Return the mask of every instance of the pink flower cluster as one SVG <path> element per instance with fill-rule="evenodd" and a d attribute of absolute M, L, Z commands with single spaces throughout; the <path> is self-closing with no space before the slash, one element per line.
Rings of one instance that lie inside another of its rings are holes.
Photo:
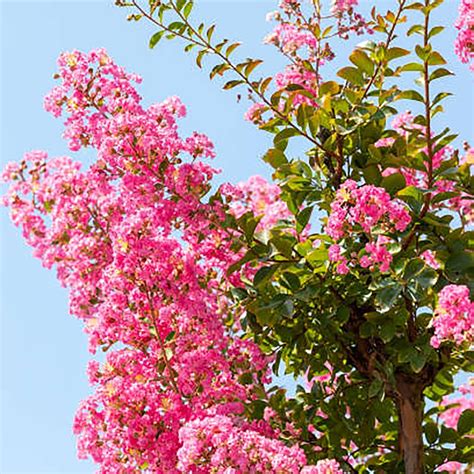
<path fill-rule="evenodd" d="M 192 438 L 197 426 L 207 427 L 210 447 L 214 441 L 209 419 L 227 423 L 241 444 L 249 448 L 247 464 L 251 466 L 256 456 L 275 464 L 274 458 L 301 468 L 307 463 L 299 447 L 286 448 L 269 428 L 258 432 L 243 419 L 243 404 L 259 395 L 269 379 L 269 360 L 252 341 L 238 338 L 238 323 L 232 328 L 227 325 L 232 310 L 225 295 L 228 288 L 226 269 L 241 256 L 231 249 L 235 237 L 219 227 L 227 208 L 216 201 L 207 204 L 203 199 L 216 172 L 203 158 L 214 156 L 212 142 L 197 132 L 186 138 L 179 136 L 177 120 L 187 112 L 177 97 L 144 108 L 132 84 L 137 78 L 116 65 L 103 49 L 86 54 L 78 51 L 62 54 L 59 60 L 59 77 L 62 82 L 45 100 L 45 107 L 56 116 L 67 113 L 65 135 L 74 151 L 85 146 L 96 151 L 97 159 L 87 170 L 70 157 L 49 158 L 45 152 L 28 152 L 20 163 L 8 164 L 1 178 L 11 184 L 2 202 L 10 208 L 12 218 L 45 267 L 56 267 L 59 282 L 70 290 L 70 313 L 83 320 L 92 353 L 100 347 L 107 352 L 105 363 L 91 362 L 87 374 L 96 391 L 80 404 L 74 423 L 80 458 L 90 457 L 99 464 L 101 473 L 148 472 L 168 474 L 191 471 L 192 453 L 201 440 Z M 279 198 L 279 189 L 256 176 L 247 183 L 227 188 L 227 195 L 236 214 L 250 210 L 263 217 L 260 226 L 269 226 L 290 214 Z M 235 451 L 234 438 L 227 436 L 229 453 Z"/>
<path fill-rule="evenodd" d="M 436 256 L 434 252 L 430 250 L 425 250 L 420 256 L 427 265 L 434 269 L 439 269 L 441 264 L 437 261 Z"/>
<path fill-rule="evenodd" d="M 351 10 L 358 5 L 358 0 L 333 0 L 333 4 L 331 8 L 331 12 L 336 15 L 341 15 Z"/>
<path fill-rule="evenodd" d="M 463 63 L 470 63 L 470 69 L 474 72 L 474 0 L 461 0 L 459 7 L 459 15 L 457 20 L 455 26 L 459 31 L 458 35 L 455 41 L 455 52 Z"/>
<path fill-rule="evenodd" d="M 397 231 L 403 232 L 411 221 L 411 217 L 404 205 L 396 199 L 392 199 L 385 189 L 370 185 L 358 186 L 354 180 L 347 180 L 336 193 L 336 197 L 331 206 L 331 210 L 326 227 L 326 233 L 337 242 L 349 236 L 353 237 L 358 234 L 363 234 L 370 240 L 364 246 L 365 253 L 360 257 L 354 254 L 354 263 L 358 262 L 364 268 L 378 269 L 383 272 L 388 271 L 392 258 L 386 246 L 393 240 L 384 235 L 378 235 L 376 239 L 372 234 L 376 230 L 385 234 Z M 329 248 L 329 260 L 337 263 L 337 272 L 341 274 L 349 273 L 349 259 L 342 254 L 342 248 L 340 244 L 336 243 Z"/>
<path fill-rule="evenodd" d="M 254 215 L 261 218 L 256 231 L 261 231 L 273 227 L 280 221 L 290 221 L 293 217 L 286 204 L 280 198 L 280 188 L 276 185 L 270 183 L 261 176 L 256 175 L 249 178 L 246 182 L 242 182 L 236 185 L 232 185 L 227 183 L 221 187 L 221 193 L 230 200 L 230 208 L 233 214 L 238 218 L 248 211 L 252 211 Z"/>
<path fill-rule="evenodd" d="M 338 29 L 338 34 L 341 38 L 346 39 L 349 37 L 349 33 L 355 33 L 358 35 L 365 33 L 371 34 L 374 32 L 361 14 L 355 11 L 355 8 L 358 4 L 358 0 L 334 0 L 331 9 L 331 14 L 336 17 Z"/>
<path fill-rule="evenodd" d="M 458 388 L 460 396 L 454 397 L 443 397 L 441 405 L 448 408 L 440 414 L 440 418 L 447 427 L 456 429 L 461 414 L 466 410 L 474 410 L 474 388 L 473 381 L 472 378 L 468 385 L 464 385 Z"/>
<path fill-rule="evenodd" d="M 307 93 L 314 97 L 314 99 L 298 92 L 295 92 L 292 104 L 296 106 L 303 103 L 316 107 L 318 105 L 315 100 L 317 97 L 317 77 L 315 73 L 306 69 L 300 68 L 293 64 L 286 66 L 285 71 L 275 74 L 275 81 L 276 85 L 279 89 L 283 89 L 292 84 L 302 86 Z"/>
<path fill-rule="evenodd" d="M 317 47 L 317 42 L 315 36 L 309 31 L 291 23 L 280 23 L 275 27 L 274 31 L 265 37 L 264 42 L 268 44 L 273 44 L 280 48 L 285 53 L 296 53 L 301 48 L 306 47 L 311 49 Z"/>
<path fill-rule="evenodd" d="M 266 108 L 265 104 L 259 103 L 254 103 L 247 111 L 244 115 L 245 120 L 246 120 L 255 124 L 259 124 L 263 123 L 262 115 Z"/>
<path fill-rule="evenodd" d="M 463 467 L 461 463 L 453 461 L 449 462 L 446 462 L 441 465 L 437 468 L 435 472 L 450 472 L 459 473 L 463 472 Z"/>
<path fill-rule="evenodd" d="M 309 466 L 302 469 L 301 474 L 342 474 L 345 472 L 341 468 L 338 462 L 334 460 L 322 460 L 317 462 L 316 466 Z"/>
<path fill-rule="evenodd" d="M 426 170 L 424 171 L 404 166 L 397 168 L 389 167 L 382 170 L 382 175 L 385 177 L 398 172 L 404 176 L 407 186 L 413 186 L 423 189 L 428 189 L 428 173 L 429 165 L 427 161 L 425 163 Z M 400 137 L 407 140 L 412 133 L 425 135 L 425 127 L 415 123 L 414 117 L 411 112 L 407 111 L 396 116 L 391 123 L 392 128 L 398 133 Z M 447 203 L 450 210 L 458 213 L 466 221 L 471 223 L 474 219 L 474 214 L 472 204 L 472 199 L 465 193 L 461 192 L 458 196 L 453 197 L 441 204 L 433 205 L 433 208 L 442 206 L 445 208 Z M 453 157 L 453 148 L 449 146 L 445 146 L 434 153 L 432 161 L 432 169 L 437 170 L 443 162 Z M 456 182 L 445 179 L 437 179 L 433 184 L 434 190 L 431 194 L 434 196 L 440 193 L 456 191 Z M 391 147 L 395 141 L 395 137 L 387 137 L 378 140 L 374 145 L 380 148 Z M 471 152 L 469 148 L 466 151 L 466 156 L 460 159 L 459 164 L 469 163 L 471 159 Z M 428 152 L 426 146 L 421 150 L 426 156 Z"/>
<path fill-rule="evenodd" d="M 459 345 L 465 342 L 472 342 L 474 338 L 474 304 L 470 299 L 470 295 L 469 288 L 464 285 L 447 285 L 440 291 L 438 302 L 432 322 L 434 330 L 434 335 L 431 340 L 431 345 L 437 349 L 443 341 L 449 340 Z"/>
<path fill-rule="evenodd" d="M 265 435 L 256 427 L 236 424 L 235 420 L 225 416 L 214 416 L 191 422 L 181 429 L 179 434 L 182 445 L 178 452 L 178 468 L 183 472 L 194 474 L 205 474 L 211 472 L 231 474 L 249 473 L 268 474 L 278 473 L 285 474 L 344 474 L 336 460 L 323 460 L 314 465 L 307 466 L 304 452 L 297 446 L 288 447 L 282 441 Z"/>
<path fill-rule="evenodd" d="M 257 431 L 237 425 L 231 418 L 224 416 L 215 416 L 190 422 L 180 430 L 180 438 L 183 445 L 178 452 L 178 467 L 182 472 L 200 474 L 211 472 L 222 472 L 233 474 L 248 472 L 267 474 L 280 472 L 285 473 L 299 473 L 306 460 L 304 453 L 299 447 L 295 446 L 289 448 L 280 441 L 263 435 Z"/>

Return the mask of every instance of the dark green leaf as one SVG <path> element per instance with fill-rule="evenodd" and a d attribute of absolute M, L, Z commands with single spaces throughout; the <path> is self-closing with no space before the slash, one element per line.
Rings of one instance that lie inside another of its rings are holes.
<path fill-rule="evenodd" d="M 457 430 L 460 435 L 464 435 L 474 430 L 474 410 L 468 409 L 463 411 L 458 421 L 457 426 Z"/>
<path fill-rule="evenodd" d="M 390 175 L 383 178 L 380 185 L 388 191 L 392 195 L 396 193 L 402 189 L 405 188 L 406 184 L 405 177 L 400 173 L 394 173 Z"/>

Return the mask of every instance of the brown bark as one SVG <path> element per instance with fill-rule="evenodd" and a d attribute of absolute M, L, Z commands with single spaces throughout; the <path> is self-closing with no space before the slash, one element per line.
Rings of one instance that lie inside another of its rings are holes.
<path fill-rule="evenodd" d="M 424 404 L 423 395 L 423 387 L 419 380 L 411 380 L 407 377 L 397 377 L 397 386 L 398 398 L 397 402 L 399 421 L 399 445 L 400 453 L 404 460 L 406 474 L 423 474 L 424 470 L 423 463 L 424 450 L 423 443 L 423 433 L 422 428 Z"/>

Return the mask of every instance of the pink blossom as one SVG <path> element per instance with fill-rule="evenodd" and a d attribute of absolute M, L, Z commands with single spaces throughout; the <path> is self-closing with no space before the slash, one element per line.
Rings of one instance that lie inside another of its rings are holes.
<path fill-rule="evenodd" d="M 447 427 L 457 429 L 457 424 L 462 413 L 467 410 L 474 410 L 474 397 L 473 399 L 474 391 L 473 381 L 471 378 L 467 385 L 461 385 L 458 389 L 459 394 L 456 396 L 447 396 L 443 397 L 441 404 L 442 407 L 449 407 L 440 414 L 440 418 Z"/>
<path fill-rule="evenodd" d="M 457 472 L 461 472 L 462 468 L 463 467 L 461 463 L 453 461 L 449 462 L 446 462 L 438 467 L 435 472 L 447 471 L 448 472 L 452 472 L 456 473 Z"/>
<path fill-rule="evenodd" d="M 284 445 L 281 441 L 266 437 L 251 429 L 246 429 L 235 420 L 224 416 L 215 416 L 199 420 L 191 421 L 181 429 L 179 434 L 182 445 L 178 452 L 178 467 L 182 472 L 193 473 L 205 473 L 210 471 L 221 472 L 256 472 L 264 474 L 270 474 L 276 472 L 299 473 L 306 462 L 305 456 L 302 450 L 295 446 L 290 448 Z M 324 472 L 322 471 L 303 471 L 307 472 Z"/>
<path fill-rule="evenodd" d="M 459 7 L 459 15 L 456 21 L 455 26 L 459 31 L 458 35 L 455 41 L 455 52 L 463 63 L 471 63 L 470 66 L 471 70 L 474 70 L 474 4 L 473 0 L 461 0 Z"/>
<path fill-rule="evenodd" d="M 474 334 L 473 330 L 474 324 L 474 304 L 470 299 L 469 288 L 464 285 L 447 285 L 440 291 L 438 302 L 432 322 L 434 330 L 434 335 L 431 340 L 432 346 L 436 348 L 444 341 L 449 340 L 459 345 L 464 342 L 472 342 Z"/>
<path fill-rule="evenodd" d="M 296 67 L 298 66 L 292 64 L 286 67 L 284 71 L 276 74 L 275 77 L 275 83 L 279 89 L 283 89 L 292 84 L 303 86 L 304 89 L 316 98 L 317 96 L 317 83 L 316 79 L 317 77 L 315 73 L 304 68 Z M 314 106 L 318 106 L 315 100 L 302 94 L 296 93 L 293 99 L 293 104 L 298 105 L 302 103 L 308 104 Z"/>
<path fill-rule="evenodd" d="M 359 260 L 360 265 L 364 268 L 378 269 L 383 272 L 388 272 L 392 258 L 387 248 L 392 239 L 386 236 L 380 235 L 375 239 L 370 235 L 375 228 L 379 228 L 388 234 L 397 231 L 404 231 L 412 220 L 405 206 L 400 201 L 391 198 L 385 190 L 371 185 L 358 186 L 355 181 L 347 180 L 336 193 L 336 197 L 331 206 L 331 210 L 326 227 L 326 231 L 337 243 L 348 235 L 365 234 L 370 240 L 365 246 L 366 254 L 361 256 Z M 341 255 L 341 246 L 330 246 L 329 260 L 340 262 L 336 271 L 342 275 L 349 271 L 348 260 Z"/>
<path fill-rule="evenodd" d="M 265 110 L 265 105 L 261 103 L 253 103 L 244 115 L 245 120 L 258 124 L 262 123 L 263 121 L 261 116 L 263 111 Z"/>
<path fill-rule="evenodd" d="M 420 256 L 425 262 L 427 265 L 434 269 L 439 269 L 440 265 L 438 261 L 436 260 L 436 256 L 434 252 L 430 250 L 425 250 Z"/>
<path fill-rule="evenodd" d="M 316 466 L 309 466 L 305 467 L 301 470 L 301 474 L 343 474 L 344 472 L 336 460 L 322 460 L 317 462 Z"/>
<path fill-rule="evenodd" d="M 78 408 L 73 429 L 78 438 L 79 458 L 91 458 L 100 465 L 100 472 L 135 472 L 145 464 L 151 472 L 175 473 L 181 443 L 178 432 L 190 421 L 216 416 L 240 419 L 243 401 L 256 397 L 256 389 L 269 381 L 269 360 L 251 340 L 243 341 L 226 324 L 229 314 L 227 268 L 241 256 L 232 249 L 233 238 L 216 225 L 226 215 L 224 204 L 203 201 L 216 171 L 202 159 L 214 156 L 213 145 L 205 135 L 194 133 L 185 139 L 179 134 L 177 121 L 187 110 L 176 96 L 144 109 L 132 83 L 139 79 L 115 64 L 103 49 L 86 53 L 75 51 L 63 54 L 58 61 L 61 84 L 46 100 L 46 107 L 56 116 L 65 113 L 65 135 L 73 150 L 86 147 L 97 152 L 97 160 L 87 167 L 68 157 L 51 158 L 45 152 L 35 151 L 26 154 L 20 163 L 7 165 L 1 179 L 9 183 L 9 189 L 3 201 L 10 209 L 12 219 L 45 267 L 55 267 L 60 283 L 69 289 L 70 312 L 83 321 L 92 353 L 100 347 L 108 352 L 105 363 L 90 362 L 87 373 L 95 390 Z M 279 188 L 256 178 L 238 189 L 240 205 L 261 214 L 270 211 L 263 224 L 270 225 L 290 213 L 279 198 Z M 256 435 L 263 438 L 273 431 L 255 425 Z"/>
<path fill-rule="evenodd" d="M 331 11 L 333 14 L 340 15 L 351 10 L 358 5 L 358 0 L 333 0 L 333 4 L 331 8 Z"/>
<path fill-rule="evenodd" d="M 283 52 L 289 53 L 293 53 L 304 47 L 315 48 L 317 44 L 315 36 L 310 32 L 291 23 L 280 23 L 275 28 L 273 32 L 268 35 L 264 40 L 265 43 L 270 44 L 274 44 L 281 48 Z"/>
<path fill-rule="evenodd" d="M 271 228 L 279 221 L 291 219 L 292 215 L 288 209 L 287 205 L 280 199 L 280 189 L 277 185 L 271 184 L 260 176 L 252 176 L 245 182 L 240 183 L 234 186 L 227 184 L 221 188 L 222 194 L 232 200 L 230 207 L 236 217 L 240 217 L 246 212 L 250 210 L 257 216 L 261 218 L 257 230 L 261 230 Z"/>

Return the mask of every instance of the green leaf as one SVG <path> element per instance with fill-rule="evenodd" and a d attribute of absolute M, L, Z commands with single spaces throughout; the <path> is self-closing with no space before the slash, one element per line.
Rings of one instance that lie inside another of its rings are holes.
<path fill-rule="evenodd" d="M 246 263 L 256 259 L 257 258 L 255 254 L 251 251 L 248 251 L 241 259 L 234 263 L 227 269 L 226 273 L 228 276 L 241 269 L 242 266 Z"/>
<path fill-rule="evenodd" d="M 386 312 L 393 308 L 395 302 L 399 296 L 401 292 L 402 287 L 398 284 L 394 283 L 394 284 L 388 286 L 377 292 L 375 299 L 376 306 L 378 307 L 381 312 Z"/>
<path fill-rule="evenodd" d="M 337 309 L 336 314 L 336 318 L 341 324 L 345 324 L 349 319 L 350 315 L 350 310 L 347 306 L 342 306 Z"/>
<path fill-rule="evenodd" d="M 207 36 L 208 41 L 210 42 L 213 34 L 215 30 L 216 26 L 215 24 L 212 24 L 208 29 L 206 34 Z"/>
<path fill-rule="evenodd" d="M 438 428 L 435 422 L 430 421 L 425 424 L 424 428 L 424 432 L 428 442 L 431 444 L 433 444 L 437 441 L 439 434 Z"/>
<path fill-rule="evenodd" d="M 368 394 L 370 398 L 372 398 L 380 392 L 383 388 L 384 382 L 380 379 L 376 379 L 370 384 Z"/>
<path fill-rule="evenodd" d="M 444 68 L 438 68 L 431 73 L 429 77 L 429 81 L 433 81 L 440 78 L 448 76 L 454 75 L 454 73 Z"/>
<path fill-rule="evenodd" d="M 185 25 L 183 22 L 179 21 L 174 21 L 168 25 L 168 29 L 174 31 L 174 30 L 178 30 L 182 29 Z"/>
<path fill-rule="evenodd" d="M 292 236 L 282 233 L 271 238 L 271 242 L 280 253 L 284 256 L 288 258 L 292 258 L 292 253 L 294 244 L 296 243 L 296 239 Z"/>
<path fill-rule="evenodd" d="M 412 71 L 423 72 L 424 70 L 424 68 L 422 64 L 413 62 L 411 63 L 406 64 L 402 66 L 401 65 L 400 71 Z"/>
<path fill-rule="evenodd" d="M 418 91 L 414 90 L 405 90 L 407 91 L 403 91 L 398 95 L 396 96 L 396 100 L 412 100 L 417 101 L 422 103 L 424 102 L 424 98 Z"/>
<path fill-rule="evenodd" d="M 416 45 L 415 47 L 415 51 L 418 57 L 423 61 L 425 61 L 427 58 L 431 51 L 431 46 L 429 45 L 425 46 L 427 47 L 423 47 L 420 45 Z"/>
<path fill-rule="evenodd" d="M 211 80 L 218 74 L 221 76 L 223 75 L 225 71 L 229 69 L 230 67 L 228 64 L 224 63 L 222 64 L 217 64 L 216 67 L 215 65 L 211 71 L 209 76 Z"/>
<path fill-rule="evenodd" d="M 188 1 L 188 2 L 184 8 L 183 10 L 183 14 L 185 18 L 188 18 L 192 10 L 194 5 L 193 1 Z"/>
<path fill-rule="evenodd" d="M 225 53 L 225 54 L 228 59 L 229 57 L 234 50 L 242 44 L 238 42 L 237 42 L 228 46 Z"/>
<path fill-rule="evenodd" d="M 349 57 L 350 61 L 360 69 L 360 70 L 369 75 L 373 74 L 374 68 L 374 63 L 364 51 L 360 49 L 356 49 Z"/>
<path fill-rule="evenodd" d="M 334 81 L 329 81 L 321 84 L 318 91 L 319 96 L 323 96 L 327 94 L 334 95 L 338 93 L 340 87 L 338 83 Z"/>
<path fill-rule="evenodd" d="M 397 47 L 392 47 L 386 52 L 388 61 L 390 61 L 410 54 L 410 51 L 403 48 Z"/>
<path fill-rule="evenodd" d="M 364 83 L 364 78 L 362 74 L 357 68 L 348 66 L 341 69 L 337 72 L 337 75 L 348 82 L 351 83 L 358 85 L 363 85 Z"/>
<path fill-rule="evenodd" d="M 275 148 L 270 148 L 263 157 L 263 160 L 268 163 L 274 168 L 276 169 L 283 165 L 288 163 L 288 161 L 284 153 L 280 150 Z"/>
<path fill-rule="evenodd" d="M 379 185 L 380 181 L 382 180 L 382 176 L 379 167 L 376 165 L 371 165 L 366 167 L 362 170 L 365 179 L 368 184 Z"/>
<path fill-rule="evenodd" d="M 409 186 L 397 192 L 397 196 L 407 203 L 413 211 L 413 212 L 418 213 L 421 209 L 424 199 L 424 195 L 419 189 L 414 186 Z"/>
<path fill-rule="evenodd" d="M 396 326 L 394 322 L 390 320 L 384 322 L 381 329 L 380 334 L 381 339 L 386 343 L 392 340 L 395 335 L 396 331 Z"/>
<path fill-rule="evenodd" d="M 304 208 L 302 211 L 300 211 L 296 217 L 297 225 L 297 232 L 302 232 L 302 231 L 307 225 L 310 219 L 313 210 L 312 206 Z"/>
<path fill-rule="evenodd" d="M 434 286 L 438 279 L 438 274 L 434 269 L 430 268 L 425 268 L 420 274 L 416 276 L 415 281 L 415 282 L 419 284 L 422 288 L 427 289 Z"/>
<path fill-rule="evenodd" d="M 242 215 L 238 220 L 239 227 L 243 230 L 246 238 L 248 242 L 252 241 L 255 230 L 258 224 L 261 219 L 261 216 L 255 217 L 251 211 L 249 211 Z"/>
<path fill-rule="evenodd" d="M 259 66 L 259 65 L 264 62 L 261 60 L 251 60 L 249 61 L 248 61 L 246 67 L 245 65 L 244 71 L 246 76 L 249 76 L 255 68 Z"/>
<path fill-rule="evenodd" d="M 455 429 L 446 427 L 447 426 L 443 425 L 441 427 L 441 432 L 439 438 L 439 442 L 442 444 L 452 443 L 456 443 L 456 442 L 458 438 L 458 434 Z"/>
<path fill-rule="evenodd" d="M 281 279 L 282 283 L 282 284 L 292 291 L 296 291 L 301 287 L 301 283 L 300 280 L 297 275 L 289 271 L 282 273 Z"/>
<path fill-rule="evenodd" d="M 438 52 L 434 51 L 429 54 L 429 55 L 427 59 L 428 64 L 432 66 L 435 65 L 445 65 L 446 61 L 442 55 Z"/>
<path fill-rule="evenodd" d="M 454 94 L 447 92 L 441 92 L 436 95 L 432 102 L 432 106 L 433 106 L 447 97 L 451 96 Z"/>
<path fill-rule="evenodd" d="M 428 38 L 430 39 L 440 33 L 445 30 L 445 27 L 441 26 L 435 26 L 429 31 Z"/>
<path fill-rule="evenodd" d="M 199 68 L 202 68 L 202 60 L 205 55 L 209 53 L 208 52 L 207 50 L 200 50 L 196 57 L 196 63 Z"/>
<path fill-rule="evenodd" d="M 299 132 L 293 128 L 286 128 L 277 133 L 274 138 L 274 143 L 277 148 L 282 148 L 278 145 L 283 142 L 287 142 L 288 138 L 292 137 L 298 134 Z"/>
<path fill-rule="evenodd" d="M 248 294 L 246 290 L 242 288 L 238 287 L 235 287 L 230 290 L 232 296 L 235 300 L 240 301 L 245 300 L 248 296 Z"/>
<path fill-rule="evenodd" d="M 414 25 L 408 30 L 407 35 L 410 36 L 414 34 L 423 34 L 424 29 L 422 25 Z"/>
<path fill-rule="evenodd" d="M 319 248 L 307 254 L 305 258 L 310 264 L 311 265 L 315 267 L 327 263 L 328 259 L 328 252 L 326 248 Z"/>
<path fill-rule="evenodd" d="M 360 337 L 365 338 L 372 337 L 375 333 L 375 327 L 369 321 L 365 321 L 360 327 L 359 332 Z"/>
<path fill-rule="evenodd" d="M 177 0 L 176 5 L 177 10 L 180 11 L 181 11 L 181 10 L 185 4 L 186 2 L 186 0 Z"/>
<path fill-rule="evenodd" d="M 406 181 L 404 176 L 400 173 L 394 173 L 390 175 L 383 178 L 380 184 L 384 188 L 392 195 L 396 193 L 402 189 L 406 187 Z"/>
<path fill-rule="evenodd" d="M 280 265 L 274 265 L 270 266 L 265 266 L 259 269 L 255 275 L 253 280 L 253 284 L 256 288 L 267 282 L 275 273 L 278 269 Z"/>
<path fill-rule="evenodd" d="M 474 410 L 468 409 L 463 411 L 458 421 L 457 426 L 457 430 L 460 435 L 465 435 L 474 430 Z"/>
<path fill-rule="evenodd" d="M 446 270 L 449 272 L 459 273 L 463 273 L 473 269 L 474 265 L 474 255 L 470 252 L 461 251 L 463 252 L 458 252 L 451 255 L 446 262 Z"/>
<path fill-rule="evenodd" d="M 223 89 L 225 90 L 229 90 L 236 87 L 237 86 L 242 84 L 245 82 L 242 80 L 231 80 L 224 84 Z"/>
<path fill-rule="evenodd" d="M 165 34 L 165 30 L 161 30 L 152 35 L 150 39 L 149 44 L 150 49 L 153 49 L 156 45 L 161 39 L 164 34 Z"/>
<path fill-rule="evenodd" d="M 421 353 L 417 351 L 413 353 L 411 358 L 410 359 L 410 366 L 412 370 L 416 373 L 418 373 L 422 370 L 425 365 L 426 361 L 426 357 Z"/>

